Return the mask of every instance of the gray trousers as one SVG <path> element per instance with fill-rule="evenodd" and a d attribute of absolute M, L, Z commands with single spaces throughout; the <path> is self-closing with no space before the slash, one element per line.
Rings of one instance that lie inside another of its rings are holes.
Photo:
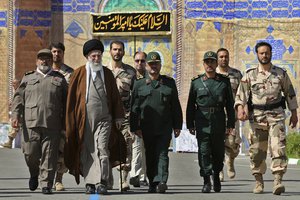
<path fill-rule="evenodd" d="M 132 162 L 131 166 L 130 177 L 134 177 L 139 176 L 140 180 L 142 181 L 146 180 L 146 168 L 145 151 L 144 146 L 143 139 L 138 137 L 139 136 L 135 136 L 135 139 L 132 146 Z"/>
<path fill-rule="evenodd" d="M 99 122 L 95 129 L 96 130 L 91 130 L 89 123 L 86 123 L 84 138 L 84 146 L 81 153 L 81 164 L 83 176 L 86 184 L 93 184 L 95 185 L 100 183 L 107 184 L 109 173 L 109 152 L 108 145 L 111 129 L 111 120 L 106 120 L 108 121 L 103 121 Z"/>
<path fill-rule="evenodd" d="M 29 169 L 30 175 L 32 177 L 39 177 L 40 181 L 40 187 L 48 187 L 52 188 L 55 174 L 57 166 L 58 153 L 60 140 L 61 139 L 60 130 L 56 130 L 44 128 L 38 127 L 40 128 L 33 128 L 23 129 L 23 135 L 22 148 L 25 158 L 26 163 Z"/>

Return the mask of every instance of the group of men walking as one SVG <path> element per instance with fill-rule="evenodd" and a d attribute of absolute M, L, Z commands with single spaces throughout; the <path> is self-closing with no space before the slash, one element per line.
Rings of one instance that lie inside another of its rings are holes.
<path fill-rule="evenodd" d="M 100 40 L 93 39 L 86 42 L 83 47 L 83 54 L 87 62 L 74 71 L 63 63 L 64 46 L 60 43 L 51 45 L 49 49 L 41 49 L 37 55 L 36 70 L 26 73 L 15 93 L 12 105 L 12 126 L 16 128 L 22 125 L 23 139 L 22 147 L 30 173 L 29 190 L 36 190 L 40 182 L 43 194 L 52 194 L 53 183 L 57 191 L 65 189 L 62 183 L 63 174 L 69 170 L 78 184 L 80 175 L 84 177 L 87 194 L 107 194 L 114 184 L 112 168 L 117 166 L 120 173 L 119 187 L 122 192 L 130 189 L 130 184 L 136 187 L 147 185 L 146 176 L 149 181 L 149 193 L 165 193 L 167 186 L 169 162 L 168 149 L 173 134 L 178 137 L 182 128 L 183 118 L 176 85 L 173 78 L 160 74 L 162 63 L 161 55 L 156 52 L 135 52 L 134 57 L 134 67 L 121 62 L 126 50 L 122 41 L 113 41 L 110 45 L 111 61 L 107 67 L 102 64 L 104 46 Z M 223 161 L 226 153 L 227 173 L 230 179 L 235 177 L 234 160 L 238 154 L 241 140 L 239 132 L 239 120 L 250 120 L 252 131 L 250 138 L 250 151 L 251 169 L 256 181 L 253 193 L 263 193 L 264 185 L 262 176 L 266 170 L 265 160 L 269 146 L 272 159 L 271 169 L 274 176 L 273 194 L 279 195 L 286 190 L 281 182 L 287 166 L 285 147 L 284 109 L 286 101 L 292 113 L 290 123 L 294 129 L 297 124 L 297 103 L 294 89 L 287 73 L 284 69 L 275 66 L 271 64 L 272 48 L 269 43 L 259 42 L 255 48 L 258 58 L 258 66 L 247 70 L 243 77 L 240 71 L 229 66 L 229 51 L 223 47 L 216 52 L 209 51 L 204 54 L 203 61 L 204 73 L 192 79 L 189 94 L 186 113 L 187 128 L 197 138 L 200 173 L 204 180 L 202 193 L 210 193 L 212 188 L 216 192 L 220 192 L 223 179 Z M 213 186 L 210 180 L 213 176 Z"/>

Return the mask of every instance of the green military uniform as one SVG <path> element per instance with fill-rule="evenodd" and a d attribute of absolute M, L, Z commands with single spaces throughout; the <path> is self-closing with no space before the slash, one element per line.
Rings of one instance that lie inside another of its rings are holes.
<path fill-rule="evenodd" d="M 147 175 L 151 186 L 157 184 L 160 182 L 167 182 L 168 176 L 168 168 L 169 162 L 168 153 L 168 149 L 171 139 L 172 129 L 182 129 L 182 112 L 178 96 L 178 94 L 175 82 L 172 78 L 162 75 L 160 75 L 157 80 L 151 80 L 147 77 L 142 79 L 136 80 L 134 85 L 131 104 L 130 126 L 132 133 L 138 130 L 142 130 L 146 154 L 146 161 Z"/>
<path fill-rule="evenodd" d="M 214 173 L 219 174 L 223 167 L 224 151 L 224 143 L 226 127 L 226 118 L 224 108 L 225 106 L 228 119 L 227 122 L 227 128 L 234 128 L 235 118 L 235 112 L 233 108 L 234 102 L 229 79 L 221 75 L 216 73 L 215 78 L 209 78 L 204 74 L 192 79 L 187 106 L 186 118 L 187 128 L 190 129 L 196 129 L 198 148 L 198 156 L 201 176 L 208 176 Z"/>

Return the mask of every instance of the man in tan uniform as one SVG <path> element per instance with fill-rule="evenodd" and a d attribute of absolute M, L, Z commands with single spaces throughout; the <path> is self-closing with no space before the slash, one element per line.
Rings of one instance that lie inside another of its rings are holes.
<path fill-rule="evenodd" d="M 130 184 L 136 187 L 144 186 L 148 186 L 148 184 L 146 176 L 146 168 L 145 151 L 144 146 L 143 139 L 135 135 L 134 136 L 134 141 L 132 145 L 132 158 L 130 176 L 130 181 L 129 179 Z M 134 54 L 134 66 L 136 70 L 136 76 L 135 80 L 137 80 L 141 79 L 145 77 L 146 69 L 145 70 L 146 64 L 146 60 L 147 54 L 144 52 L 139 51 Z"/>
<path fill-rule="evenodd" d="M 271 155 L 271 169 L 274 179 L 273 194 L 278 195 L 286 191 L 282 181 L 283 175 L 286 171 L 287 167 L 286 145 L 285 122 L 285 99 L 291 113 L 290 124 L 293 129 L 298 124 L 297 109 L 298 107 L 294 88 L 286 71 L 279 67 L 275 66 L 271 63 L 272 53 L 272 47 L 269 43 L 263 42 L 256 43 L 255 49 L 259 63 L 257 67 L 248 69 L 242 79 L 235 100 L 235 105 L 238 115 L 238 119 L 243 121 L 250 119 L 252 131 L 250 138 L 251 145 L 249 150 L 251 162 L 251 170 L 256 180 L 256 184 L 253 193 L 258 194 L 263 193 L 264 186 L 263 175 L 266 171 L 266 160 L 268 145 Z"/>
<path fill-rule="evenodd" d="M 122 62 L 122 59 L 125 54 L 125 47 L 123 42 L 119 41 L 112 41 L 110 44 L 110 54 L 112 59 L 110 65 L 109 63 L 108 68 L 113 72 L 123 105 L 125 113 L 125 119 L 122 124 L 121 131 L 125 139 L 127 147 L 127 154 L 126 163 L 122 165 L 122 179 L 122 183 L 120 179 L 120 190 L 126 191 L 130 189 L 130 187 L 127 181 L 128 174 L 131 170 L 132 150 L 133 136 L 130 130 L 129 124 L 130 102 L 130 90 L 132 86 L 134 77 L 136 73 L 135 69 L 131 66 Z M 113 182 L 112 170 L 111 169 L 109 185 L 112 186 Z"/>
<path fill-rule="evenodd" d="M 227 132 L 225 138 L 225 152 L 228 157 L 227 162 L 226 160 L 227 170 L 227 174 L 230 179 L 234 178 L 235 176 L 234 159 L 238 156 L 241 140 L 239 130 L 239 120 L 236 120 L 235 124 L 235 128 L 230 132 Z M 224 48 L 220 48 L 217 52 L 218 60 L 218 67 L 216 70 L 216 72 L 224 75 L 228 77 L 230 80 L 232 90 L 233 98 L 235 98 L 238 86 L 242 77 L 242 75 L 240 71 L 236 69 L 229 66 L 229 52 L 228 50 Z M 222 170 L 220 173 L 220 181 L 224 181 L 224 174 Z"/>
<path fill-rule="evenodd" d="M 74 70 L 70 67 L 67 65 L 63 63 L 64 57 L 65 47 L 62 43 L 58 42 L 56 43 L 51 43 L 49 47 L 53 56 L 53 62 L 52 69 L 61 73 L 65 78 L 68 84 L 70 81 L 70 77 Z M 65 189 L 63 183 L 62 185 L 63 174 L 67 172 L 68 170 L 64 162 L 64 154 L 65 136 L 65 132 L 63 132 L 62 135 L 59 148 L 59 154 L 55 184 L 55 190 L 58 191 L 62 191 Z"/>
<path fill-rule="evenodd" d="M 37 189 L 38 185 L 38 177 L 40 180 L 40 184 L 43 194 L 51 194 L 52 190 L 53 182 L 56 170 L 57 164 L 59 145 L 61 137 L 61 133 L 65 128 L 65 118 L 67 91 L 68 87 L 63 75 L 51 69 L 52 63 L 52 52 L 48 49 L 43 49 L 38 52 L 36 63 L 37 67 L 36 71 L 27 72 L 23 78 L 19 87 L 14 96 L 12 106 L 12 127 L 18 127 L 19 123 L 22 122 L 23 137 L 22 148 L 25 156 L 25 160 L 30 172 L 29 189 L 33 191 Z"/>
<path fill-rule="evenodd" d="M 13 141 L 15 139 L 20 129 L 19 125 L 18 127 L 14 128 L 11 129 L 8 135 L 8 139 L 2 146 L 5 148 L 10 148 L 11 150 Z M 13 85 L 14 93 L 16 91 L 20 84 L 20 80 L 16 79 L 15 78 L 12 82 L 12 87 Z M 11 104 L 10 102 L 10 107 L 9 109 L 11 110 Z M 11 111 L 9 112 L 11 113 Z"/>

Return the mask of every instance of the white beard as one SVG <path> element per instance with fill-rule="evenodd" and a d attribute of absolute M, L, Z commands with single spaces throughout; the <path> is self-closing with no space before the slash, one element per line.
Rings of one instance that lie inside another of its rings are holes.
<path fill-rule="evenodd" d="M 102 66 L 102 62 L 98 63 L 97 63 L 90 61 L 89 60 L 89 64 L 92 71 L 95 72 L 100 70 Z"/>
<path fill-rule="evenodd" d="M 39 64 L 38 69 L 45 74 L 51 69 L 51 67 L 46 65 L 40 65 Z"/>

